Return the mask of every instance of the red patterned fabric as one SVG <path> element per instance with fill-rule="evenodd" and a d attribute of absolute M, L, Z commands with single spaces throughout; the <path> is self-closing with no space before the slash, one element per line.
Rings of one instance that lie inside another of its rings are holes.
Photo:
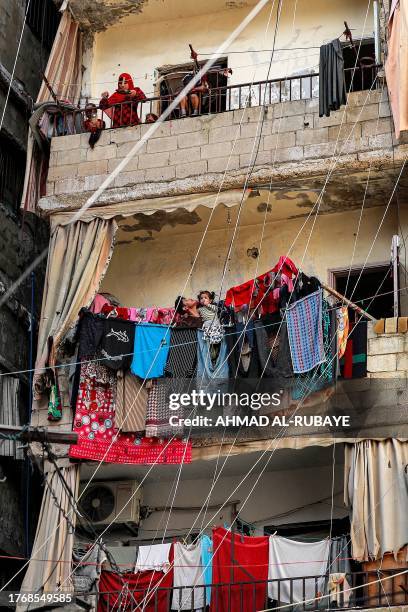
<path fill-rule="evenodd" d="M 69 454 L 70 458 L 86 459 L 110 463 L 127 464 L 177 464 L 191 462 L 191 442 L 176 440 L 162 442 L 148 438 L 143 438 L 131 433 L 119 433 L 115 425 L 116 375 L 105 366 L 98 363 L 83 363 L 81 367 L 80 380 L 73 429 L 79 436 L 77 445 L 70 445 Z"/>
<path fill-rule="evenodd" d="M 142 610 L 146 612 L 168 612 L 171 602 L 173 578 L 173 568 L 166 573 L 155 571 L 143 571 L 135 573 L 127 573 L 120 575 L 114 572 L 102 571 L 99 584 L 98 612 L 120 612 Z"/>
<path fill-rule="evenodd" d="M 137 112 L 138 102 L 146 99 L 144 92 L 139 88 L 134 86 L 132 78 L 128 73 L 122 73 L 119 77 L 119 83 L 123 78 L 127 79 L 129 90 L 136 90 L 136 97 L 131 98 L 129 94 L 123 93 L 117 91 L 108 98 L 101 98 L 99 106 L 101 109 L 106 111 L 111 118 L 113 110 L 113 116 L 112 127 L 115 128 L 125 126 L 130 126 L 139 124 L 140 120 Z"/>
<path fill-rule="evenodd" d="M 213 546 L 212 577 L 213 585 L 225 584 L 225 586 L 212 586 L 210 612 L 242 612 L 263 610 L 266 606 L 267 600 L 267 589 L 269 554 L 269 542 L 267 536 L 257 537 L 251 537 L 234 534 L 223 528 L 215 528 L 213 532 Z M 253 583 L 251 584 L 238 584 L 231 587 L 227 586 L 230 582 L 239 583 Z M 260 581 L 255 586 L 253 581 Z"/>

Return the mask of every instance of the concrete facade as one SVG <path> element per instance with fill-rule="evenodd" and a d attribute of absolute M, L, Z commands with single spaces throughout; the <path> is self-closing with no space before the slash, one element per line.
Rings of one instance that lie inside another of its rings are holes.
<path fill-rule="evenodd" d="M 5 457 L 0 457 L 0 469 L 6 480 L 0 483 L 0 523 L 1 531 L 0 546 L 1 554 L 23 556 L 27 553 L 33 537 L 41 492 L 36 478 L 26 482 L 29 475 L 28 464 Z M 30 341 L 35 342 L 36 322 L 41 306 L 44 271 L 44 265 L 40 265 L 16 290 L 11 297 L 0 309 L 0 373 L 27 370 L 30 366 Z M 48 53 L 26 24 L 24 29 L 20 50 L 4 118 L 1 136 L 6 136 L 8 145 L 24 162 L 27 139 L 27 121 L 31 108 L 31 100 L 36 98 L 40 83 L 40 73 L 46 64 Z M 32 214 L 22 215 L 17 197 L 13 203 L 0 201 L 0 299 L 48 243 L 48 232 L 47 223 Z M 3 111 L 24 20 L 26 4 L 17 0 L 0 0 L 0 107 Z M 20 382 L 19 403 L 19 423 L 27 423 L 29 410 L 29 373 L 17 374 Z M 15 561 L 8 562 L 2 558 L 0 565 L 1 584 L 18 568 Z M 2 403 L 0 423 L 8 423 L 8 417 L 11 407 Z M 33 336 L 30 331 L 30 314 L 33 314 Z M 24 167 L 18 173 L 23 174 Z"/>
<path fill-rule="evenodd" d="M 318 116 L 318 99 L 273 104 L 267 107 L 262 120 L 260 107 L 232 111 L 214 115 L 167 122 L 161 126 L 115 179 L 99 202 L 108 202 L 111 194 L 115 201 L 210 191 L 216 191 L 222 180 L 224 188 L 241 187 L 250 166 L 255 162 L 249 185 L 271 180 L 290 180 L 327 173 L 336 158 L 336 169 L 346 169 L 350 172 L 394 163 L 406 156 L 407 146 L 393 141 L 393 128 L 386 90 L 351 93 L 347 105 L 327 118 Z M 87 134 L 61 137 L 52 139 L 51 155 L 46 196 L 39 205 L 49 212 L 63 204 L 64 208 L 77 207 L 89 191 L 96 189 L 118 165 L 146 132 L 149 126 L 143 126 L 106 130 L 93 150 L 89 148 Z"/>

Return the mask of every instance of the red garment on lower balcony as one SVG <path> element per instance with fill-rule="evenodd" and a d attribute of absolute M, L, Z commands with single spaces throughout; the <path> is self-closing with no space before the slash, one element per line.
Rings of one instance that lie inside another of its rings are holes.
<path fill-rule="evenodd" d="M 215 528 L 213 532 L 212 590 L 210 612 L 239 612 L 256 611 L 264 609 L 266 604 L 269 555 L 269 546 L 268 537 L 251 537 L 234 534 L 223 528 Z M 229 586 L 231 582 L 240 584 Z M 254 581 L 260 581 L 256 585 Z"/>
<path fill-rule="evenodd" d="M 173 568 L 166 573 L 159 571 L 145 571 L 121 574 L 106 571 L 102 571 L 99 584 L 98 612 L 104 612 L 144 610 L 146 612 L 167 612 L 171 601 L 173 578 Z"/>
<path fill-rule="evenodd" d="M 142 437 L 133 433 L 119 433 L 120 423 L 115 424 L 115 407 L 117 392 L 117 378 L 114 372 L 102 364 L 95 362 L 86 362 L 81 365 L 80 379 L 73 428 L 73 432 L 78 433 L 78 444 L 70 446 L 69 453 L 70 458 L 84 459 L 122 464 L 178 464 L 191 462 L 191 442 L 185 442 L 181 440 L 161 441 L 155 439 Z"/>

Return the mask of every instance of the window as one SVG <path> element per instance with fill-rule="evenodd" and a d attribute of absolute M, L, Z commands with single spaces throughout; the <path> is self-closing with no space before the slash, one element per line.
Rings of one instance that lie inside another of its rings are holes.
<path fill-rule="evenodd" d="M 203 95 L 201 112 L 206 113 L 223 112 L 226 108 L 226 91 L 217 88 L 222 88 L 228 86 L 228 79 L 224 72 L 228 66 L 228 62 L 227 58 L 220 58 L 215 65 L 212 66 L 207 75 L 210 91 L 213 90 L 213 93 Z M 189 63 L 163 67 L 157 69 L 158 77 L 156 84 L 158 88 L 157 94 L 164 98 L 175 95 L 183 88 L 183 79 L 190 73 L 194 72 L 195 67 L 193 63 Z M 165 99 L 161 101 L 160 113 L 166 109 L 170 102 Z M 204 61 L 198 61 L 200 68 L 207 62 Z"/>
<path fill-rule="evenodd" d="M 19 209 L 22 194 L 25 170 L 25 156 L 15 144 L 9 139 L 3 135 L 0 135 L 0 202 L 16 211 Z"/>
<path fill-rule="evenodd" d="M 393 282 L 390 265 L 365 266 L 360 278 L 361 268 L 352 268 L 348 282 L 347 283 L 348 271 L 336 271 L 332 272 L 334 277 L 334 286 L 337 291 L 360 306 L 377 319 L 389 317 L 393 317 Z M 355 311 L 350 311 L 350 316 L 354 318 Z"/>
<path fill-rule="evenodd" d="M 345 75 L 346 92 L 353 91 L 358 91 L 369 90 L 372 86 L 375 90 L 373 83 L 377 73 L 376 66 L 374 41 L 371 39 L 353 40 L 353 46 L 348 42 L 343 45 L 343 51 Z"/>
<path fill-rule="evenodd" d="M 28 4 L 28 9 L 26 22 L 32 32 L 43 45 L 49 50 L 51 50 L 58 27 L 60 18 L 60 14 L 53 0 L 30 0 L 30 3 L 26 0 L 26 11 Z"/>

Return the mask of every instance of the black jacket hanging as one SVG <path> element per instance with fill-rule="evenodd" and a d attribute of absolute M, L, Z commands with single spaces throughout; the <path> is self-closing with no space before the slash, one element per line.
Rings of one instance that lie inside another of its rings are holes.
<path fill-rule="evenodd" d="M 344 62 L 343 53 L 340 41 L 335 39 L 329 43 L 320 47 L 319 80 L 319 116 L 330 116 L 330 112 L 338 110 L 341 105 L 346 104 L 346 94 L 344 72 Z"/>

